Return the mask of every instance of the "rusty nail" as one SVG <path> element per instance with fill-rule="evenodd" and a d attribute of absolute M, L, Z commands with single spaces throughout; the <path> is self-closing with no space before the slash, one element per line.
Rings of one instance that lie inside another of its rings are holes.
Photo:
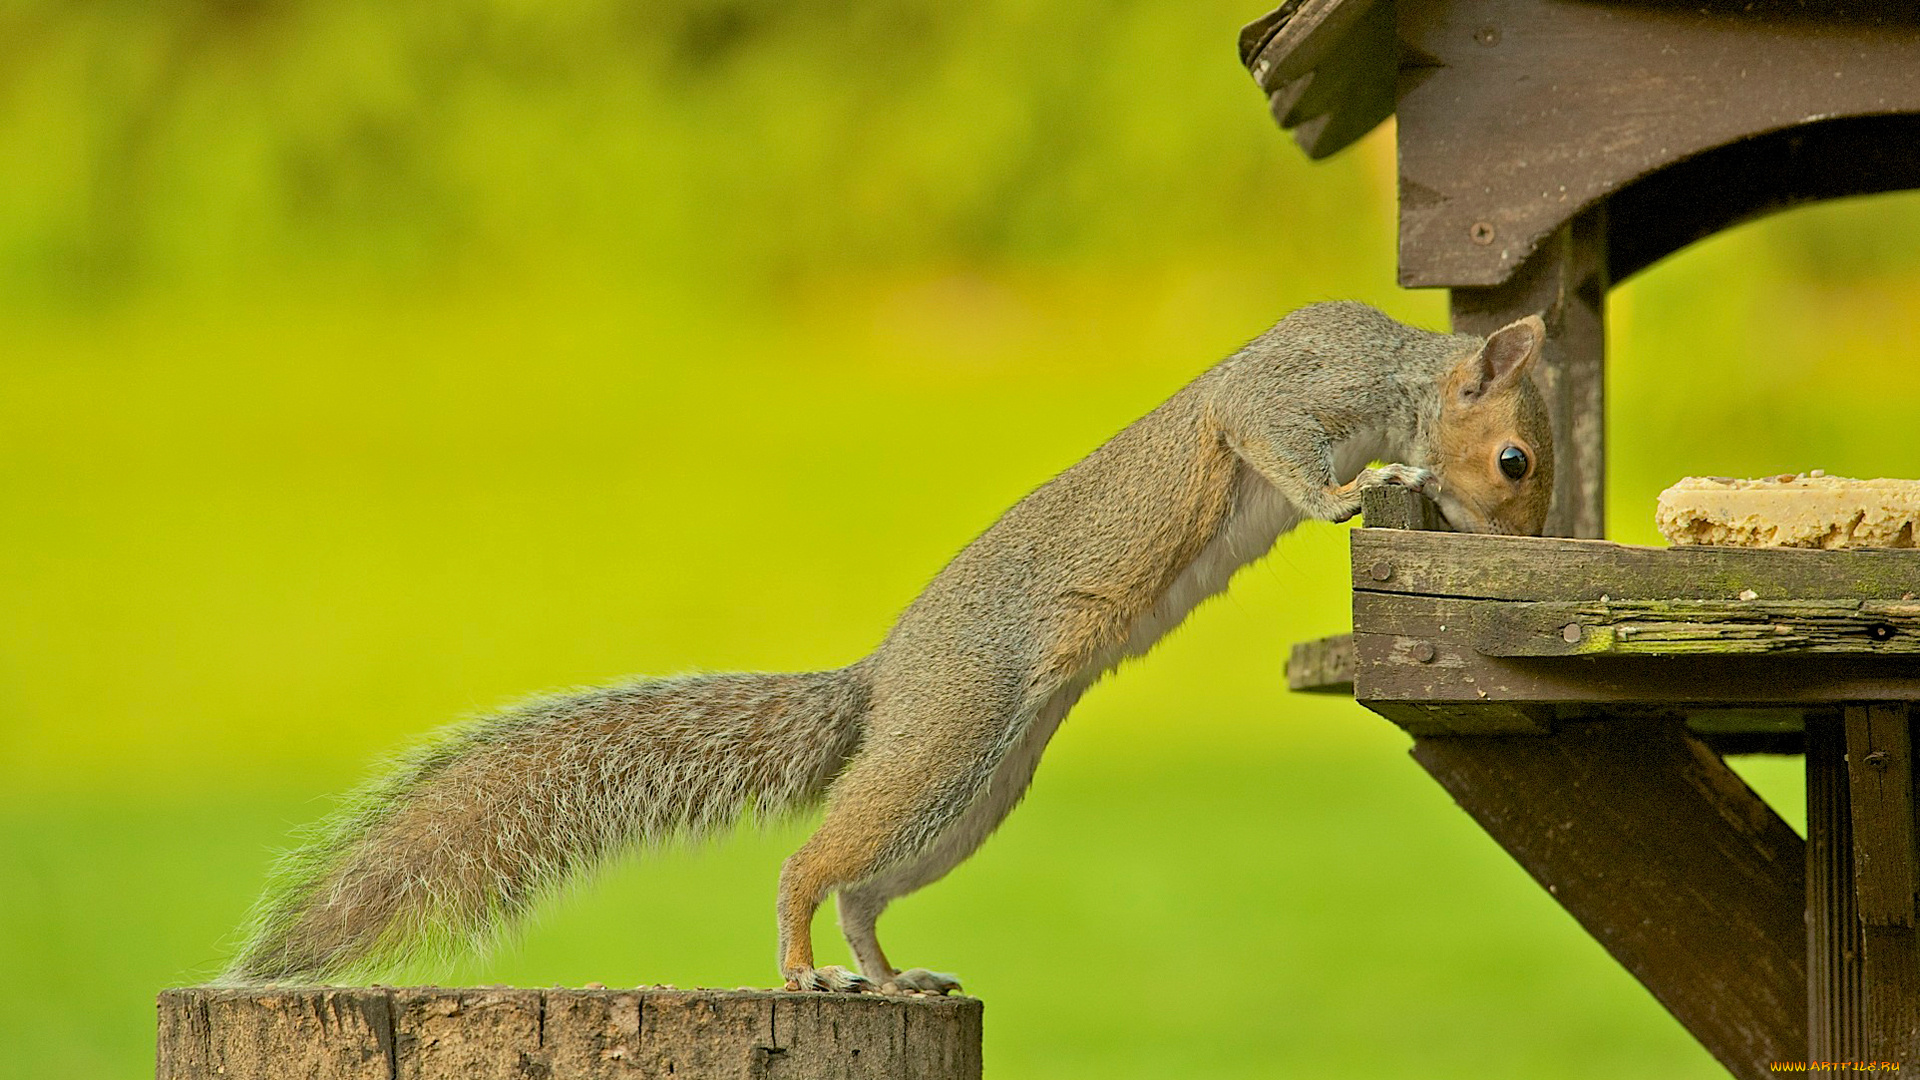
<path fill-rule="evenodd" d="M 1469 230 L 1469 238 L 1473 243 L 1483 246 L 1489 245 L 1494 241 L 1495 231 L 1491 223 L 1483 221 L 1479 221 L 1472 224 Z"/>
<path fill-rule="evenodd" d="M 1563 629 L 1561 635 L 1564 641 L 1571 643 L 1576 643 L 1580 641 L 1584 634 L 1583 628 L 1578 623 L 1569 623 Z"/>
<path fill-rule="evenodd" d="M 1420 663 L 1430 663 L 1436 658 L 1436 647 L 1429 641 L 1419 641 L 1414 643 L 1410 651 L 1414 659 Z"/>
<path fill-rule="evenodd" d="M 1481 45 L 1490 47 L 1498 44 L 1502 35 L 1496 26 L 1486 26 L 1479 29 L 1474 36 L 1475 40 Z"/>
<path fill-rule="evenodd" d="M 1383 582 L 1388 580 L 1393 575 L 1393 567 L 1389 562 L 1382 560 L 1374 563 L 1369 570 L 1370 576 L 1373 580 Z"/>

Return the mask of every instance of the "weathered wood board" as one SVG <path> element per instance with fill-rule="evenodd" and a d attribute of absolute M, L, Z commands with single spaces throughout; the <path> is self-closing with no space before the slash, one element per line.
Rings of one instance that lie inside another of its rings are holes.
<path fill-rule="evenodd" d="M 1920 886 L 1920 851 L 1916 850 L 1912 711 L 1907 705 L 1874 704 L 1848 707 L 1844 713 L 1857 907 L 1863 956 L 1865 1057 L 1878 1061 L 1920 1061 L 1920 943 L 1916 942 L 1916 891 Z"/>
<path fill-rule="evenodd" d="M 1703 709 L 1831 708 L 1835 702 L 1920 701 L 1920 550 L 1823 551 L 1694 547 L 1648 548 L 1586 540 L 1484 536 L 1362 529 L 1353 531 L 1354 627 L 1351 661 L 1356 698 L 1417 734 L 1544 731 L 1566 706 L 1663 707 L 1686 716 Z"/>
<path fill-rule="evenodd" d="M 1591 540 L 1359 530 L 1352 532 L 1351 554 L 1355 586 L 1370 592 L 1512 600 L 1584 600 L 1735 599 L 1748 590 L 1761 600 L 1815 599 L 1897 599 L 1920 597 L 1920 549 L 1830 551 L 1704 547 L 1658 548 Z"/>
<path fill-rule="evenodd" d="M 1756 135 L 1853 117 L 1886 117 L 1920 110 L 1920 21 L 1909 2 L 1866 0 L 1811 5 L 1792 0 L 1747 0 L 1691 4 L 1567 3 L 1560 0 L 1450 0 L 1397 5 L 1400 58 L 1397 108 L 1400 175 L 1400 282 L 1408 287 L 1498 285 L 1573 216 L 1666 167 Z M 1920 160 L 1908 147 L 1906 173 L 1884 181 L 1910 187 Z M 1827 167 L 1844 194 L 1853 168 Z M 1615 264 L 1611 276 L 1621 280 L 1638 267 Z"/>
<path fill-rule="evenodd" d="M 192 987 L 165 991 L 158 998 L 158 1080 L 511 1080 L 675 1077 L 681 1080 L 784 1078 L 791 1080 L 977 1080 L 981 1075 L 982 1004 L 976 999 L 807 994 L 776 991 L 390 988 L 351 987 L 235 989 Z"/>
<path fill-rule="evenodd" d="M 1297 692 L 1334 693 L 1351 696 L 1353 692 L 1353 655 L 1351 634 L 1344 634 L 1293 645 L 1285 670 L 1289 688 Z"/>

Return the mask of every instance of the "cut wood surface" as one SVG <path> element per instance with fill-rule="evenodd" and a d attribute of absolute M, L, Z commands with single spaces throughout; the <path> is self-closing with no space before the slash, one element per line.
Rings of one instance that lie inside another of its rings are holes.
<path fill-rule="evenodd" d="M 193 987 L 164 991 L 158 998 L 158 1080 L 488 1080 L 589 1080 L 648 1077 L 819 1080 L 976 1080 L 981 1074 L 982 1005 L 977 999 L 810 994 L 774 991 L 335 987 L 240 989 Z"/>

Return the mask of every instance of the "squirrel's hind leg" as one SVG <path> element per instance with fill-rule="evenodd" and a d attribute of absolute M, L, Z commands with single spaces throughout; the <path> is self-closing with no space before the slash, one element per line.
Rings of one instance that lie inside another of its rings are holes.
<path fill-rule="evenodd" d="M 918 852 L 883 870 L 884 854 L 900 844 L 898 823 L 916 820 L 911 808 L 887 806 L 889 796 L 906 794 L 898 790 L 865 792 L 840 807 L 831 806 L 819 830 L 783 866 L 780 885 L 781 971 L 788 989 L 862 992 L 877 989 L 883 992 L 922 991 L 944 993 L 961 985 L 955 977 L 919 969 L 901 972 L 891 966 L 877 939 L 876 921 L 890 900 L 946 872 L 966 851 L 929 874 L 922 870 L 941 845 Z M 813 915 L 829 893 L 838 892 L 839 921 L 861 971 L 859 975 L 840 967 L 814 967 L 810 930 Z M 902 800 L 923 803 L 928 793 Z M 897 814 L 893 828 L 886 825 Z"/>
<path fill-rule="evenodd" d="M 960 987 L 955 977 L 918 968 L 902 972 L 892 967 L 878 943 L 875 923 L 889 902 L 940 878 L 973 852 L 1011 810 L 1031 779 L 1046 733 L 1033 723 L 1034 710 L 1003 704 L 1005 720 L 986 724 L 948 716 L 945 724 L 895 724 L 877 712 L 869 728 L 878 733 L 836 782 L 821 826 L 782 868 L 780 902 L 782 974 L 790 987 L 822 989 L 870 988 L 943 993 Z M 821 969 L 814 968 L 809 930 L 816 907 L 832 892 L 839 893 L 840 923 L 865 977 L 863 986 L 821 985 Z M 959 766 L 941 767 L 926 760 L 930 729 L 950 740 L 933 757 Z M 928 701 L 916 712 L 929 721 L 940 707 Z M 954 709 L 969 695 L 953 695 L 942 705 Z"/>
<path fill-rule="evenodd" d="M 841 966 L 814 966 L 810 924 L 813 916 L 829 891 L 837 885 L 836 860 L 815 849 L 816 836 L 785 862 L 780 875 L 778 905 L 780 968 L 787 990 L 860 993 L 873 988 L 870 980 Z"/>
<path fill-rule="evenodd" d="M 876 928 L 877 919 L 893 896 L 869 883 L 844 887 L 839 892 L 836 900 L 841 928 L 863 974 L 884 993 L 912 992 L 942 994 L 962 989 L 957 976 L 921 968 L 898 970 L 890 964 L 878 942 Z"/>

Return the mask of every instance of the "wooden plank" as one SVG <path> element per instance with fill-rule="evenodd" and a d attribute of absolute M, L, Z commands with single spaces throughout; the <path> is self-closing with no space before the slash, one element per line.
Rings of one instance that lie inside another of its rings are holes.
<path fill-rule="evenodd" d="M 1819 654 L 1920 657 L 1920 601 L 1840 600 L 1614 600 L 1582 602 L 1435 600 L 1439 606 L 1459 610 L 1463 625 L 1472 625 L 1473 645 L 1483 655 L 1500 657 L 1719 656 L 1785 654 Z"/>
<path fill-rule="evenodd" d="M 1393 4 L 1382 0 L 1290 0 L 1241 30 L 1240 59 L 1268 97 L 1270 112 L 1281 126 L 1292 131 L 1297 142 L 1312 159 L 1327 157 L 1360 138 L 1393 113 L 1398 55 Z"/>
<path fill-rule="evenodd" d="M 1364 705 L 1413 735 L 1549 735 L 1552 730 L 1552 714 L 1550 709 L 1538 706 L 1500 702 L 1418 702 L 1364 701 Z"/>
<path fill-rule="evenodd" d="M 1877 599 L 1912 600 L 1920 591 L 1920 549 L 1878 549 L 1835 551 L 1701 547 L 1655 548 L 1586 540 L 1357 529 L 1350 532 L 1353 581 L 1358 591 L 1492 599 L 1558 601 L 1586 600 L 1735 599 L 1750 591 L 1759 600 Z"/>
<path fill-rule="evenodd" d="M 1807 862 L 1809 1058 L 1821 1061 L 1863 1061 L 1868 1058 L 1862 932 L 1855 895 L 1853 842 L 1844 722 L 1836 717 L 1809 721 L 1806 732 Z"/>
<path fill-rule="evenodd" d="M 1866 1056 L 1871 1060 L 1908 1061 L 1920 1059 L 1920 953 L 1915 936 L 1916 870 L 1917 865 L 1912 734 L 1909 706 L 1860 705 L 1847 707 L 1845 721 L 1856 896 L 1862 929 L 1866 1007 Z"/>
<path fill-rule="evenodd" d="M 1390 703 L 1517 705 L 1664 706 L 1669 708 L 1827 706 L 1836 701 L 1920 701 L 1920 674 L 1912 657 L 1813 655 L 1550 657 L 1489 657 L 1476 650 L 1470 628 L 1461 628 L 1452 608 L 1438 607 L 1424 617 L 1406 609 L 1414 603 L 1441 605 L 1460 602 L 1402 597 L 1392 623 L 1358 612 L 1354 640 L 1355 698 L 1370 707 Z M 1390 625 L 1399 632 L 1370 632 L 1376 625 Z"/>
<path fill-rule="evenodd" d="M 1343 39 L 1381 0 L 1290 0 L 1241 29 L 1240 48 L 1242 62 L 1262 88 L 1269 91 L 1310 73 L 1341 46 Z"/>
<path fill-rule="evenodd" d="M 1566 3 L 1561 0 L 1437 0 L 1396 5 L 1403 55 L 1397 108 L 1401 199 L 1400 280 L 1406 286 L 1492 286 L 1505 281 L 1569 221 L 1635 182 L 1702 153 L 1759 134 L 1843 118 L 1920 112 L 1920 26 L 1911 5 L 1890 0 L 1812 5 L 1786 0 L 1733 4 Z M 1823 166 L 1844 184 L 1851 167 L 1829 158 Z"/>
<path fill-rule="evenodd" d="M 1298 692 L 1336 693 L 1351 697 L 1353 688 L 1353 658 L 1351 634 L 1343 634 L 1297 644 L 1292 647 L 1286 667 L 1286 673 L 1289 689 Z"/>
<path fill-rule="evenodd" d="M 1615 284 L 1692 243 L 1728 227 L 1813 201 L 1920 187 L 1920 114 L 1826 119 L 1752 137 L 1681 160 L 1620 189 L 1607 197 L 1609 274 Z"/>
<path fill-rule="evenodd" d="M 164 991 L 158 998 L 158 1080 L 273 1080 L 293 1076 L 325 1080 L 464 1080 L 489 1077 L 566 1077 L 577 1080 L 640 1076 L 870 1080 L 899 1077 L 976 1080 L 980 1076 L 981 1004 L 973 999 L 804 994 L 775 991 L 383 988 L 190 988 Z"/>
<path fill-rule="evenodd" d="M 1801 839 L 1710 750 L 1674 724 L 1608 722 L 1564 725 L 1552 738 L 1419 738 L 1412 755 L 1452 794 L 1455 800 L 1737 1077 L 1764 1078 L 1769 1062 L 1806 1060 L 1805 850 Z"/>
<path fill-rule="evenodd" d="M 1597 538 L 1604 535 L 1604 414 L 1605 300 L 1608 289 L 1606 208 L 1597 205 L 1541 240 L 1538 250 L 1499 285 L 1483 288 L 1454 288 L 1449 297 L 1455 330 L 1484 336 L 1525 316 L 1540 314 L 1547 330 L 1542 359 L 1533 373 L 1547 404 L 1553 435 L 1553 497 L 1544 531 L 1547 536 Z M 1402 228 L 1407 221 L 1403 200 Z"/>

